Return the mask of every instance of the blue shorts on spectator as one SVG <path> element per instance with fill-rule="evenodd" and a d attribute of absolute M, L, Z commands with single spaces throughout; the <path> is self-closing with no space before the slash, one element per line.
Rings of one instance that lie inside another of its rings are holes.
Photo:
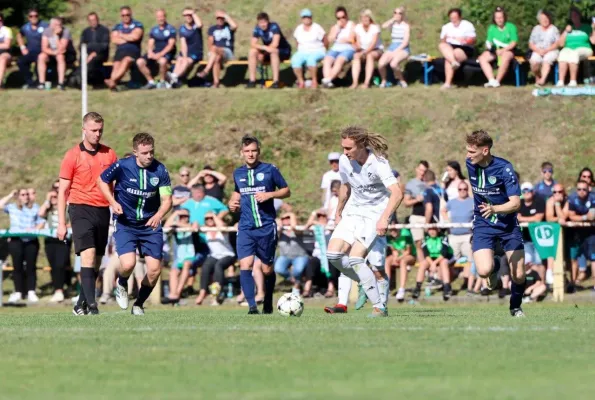
<path fill-rule="evenodd" d="M 291 66 L 295 69 L 304 67 L 304 65 L 307 67 L 316 67 L 318 63 L 324 58 L 326 52 L 322 51 L 308 52 L 299 51 L 293 54 L 291 58 Z"/>

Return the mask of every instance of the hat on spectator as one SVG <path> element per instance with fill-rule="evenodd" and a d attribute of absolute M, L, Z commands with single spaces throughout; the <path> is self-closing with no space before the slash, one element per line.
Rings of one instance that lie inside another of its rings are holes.
<path fill-rule="evenodd" d="M 212 166 L 208 165 L 210 164 L 205 164 L 207 165 L 204 165 L 203 170 L 211 170 L 211 171 L 213 170 Z"/>
<path fill-rule="evenodd" d="M 524 182 L 521 186 L 521 191 L 526 191 L 524 190 L 533 191 L 534 187 L 532 183 L 528 182 Z"/>
<path fill-rule="evenodd" d="M 308 17 L 312 18 L 312 13 L 310 9 L 309 9 L 306 8 L 301 10 L 300 15 L 301 18 Z"/>
<path fill-rule="evenodd" d="M 336 152 L 332 152 L 328 154 L 328 161 L 339 161 L 340 157 L 340 153 Z"/>

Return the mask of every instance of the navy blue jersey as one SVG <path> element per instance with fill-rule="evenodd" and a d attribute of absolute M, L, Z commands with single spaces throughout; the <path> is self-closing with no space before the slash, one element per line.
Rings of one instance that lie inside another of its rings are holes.
<path fill-rule="evenodd" d="M 147 168 L 138 167 L 135 156 L 131 156 L 117 161 L 105 170 L 101 175 L 102 182 L 108 183 L 115 182 L 114 193 L 115 200 L 122 206 L 123 214 L 116 217 L 119 223 L 130 226 L 144 226 L 149 219 L 156 214 L 161 204 L 161 196 L 172 194 L 170 178 L 167 170 L 164 165 L 156 160 Z"/>
<path fill-rule="evenodd" d="M 180 38 L 184 38 L 186 42 L 187 47 L 187 51 L 190 56 L 192 54 L 197 55 L 203 53 L 203 45 L 202 28 L 200 28 L 196 25 L 193 25 L 190 29 L 186 25 L 182 25 L 179 30 Z"/>
<path fill-rule="evenodd" d="M 139 28 L 144 31 L 144 27 L 141 22 L 133 19 L 129 25 L 125 26 L 121 22 L 113 27 L 112 31 L 118 31 L 122 33 L 127 34 L 131 33 L 134 29 Z M 141 48 L 142 36 L 139 40 L 134 42 L 127 42 L 123 44 L 117 46 L 117 49 L 123 49 L 135 51 L 140 51 Z"/>
<path fill-rule="evenodd" d="M 553 195 L 553 186 L 557 183 L 554 179 L 551 185 L 547 185 L 543 180 L 534 185 L 534 192 L 545 200 L 546 200 Z"/>
<path fill-rule="evenodd" d="M 488 220 L 483 217 L 478 206 L 483 203 L 497 205 L 505 204 L 509 201 L 509 197 L 521 195 L 520 188 L 512 164 L 508 161 L 502 158 L 494 156 L 488 166 L 484 168 L 477 165 L 472 165 L 469 159 L 466 162 L 473 194 L 474 204 L 474 226 L 483 225 L 494 226 L 504 228 L 511 228 L 511 226 L 518 225 L 516 213 L 492 215 Z"/>
<path fill-rule="evenodd" d="M 287 183 L 276 166 L 266 163 L 259 163 L 255 168 L 251 169 L 244 165 L 236 169 L 233 174 L 235 187 L 235 191 L 241 195 L 240 202 L 240 215 L 239 230 L 249 230 L 275 224 L 276 214 L 274 203 L 274 198 L 262 203 L 257 202 L 254 196 L 257 193 L 272 192 L 278 189 L 288 187 Z"/>
<path fill-rule="evenodd" d="M 32 23 L 27 23 L 21 27 L 20 32 L 21 35 L 26 38 L 26 46 L 29 52 L 37 53 L 41 53 L 41 46 L 42 36 L 45 29 L 49 27 L 48 23 L 44 21 L 40 21 L 34 29 L 31 24 Z"/>
<path fill-rule="evenodd" d="M 272 41 L 275 34 L 279 34 L 280 38 L 278 48 L 281 52 L 283 50 L 287 51 L 292 49 L 290 45 L 283 34 L 278 24 L 274 22 L 270 22 L 267 29 L 263 31 L 257 24 L 253 31 L 253 37 L 256 38 L 261 39 L 263 44 L 266 46 L 270 45 Z"/>
<path fill-rule="evenodd" d="M 157 53 L 161 52 L 168 44 L 168 42 L 171 38 L 176 39 L 176 28 L 173 26 L 167 23 L 163 28 L 157 25 L 152 28 L 150 32 L 150 38 L 154 40 L 154 52 Z M 171 52 L 175 52 L 175 45 L 174 47 Z"/>
<path fill-rule="evenodd" d="M 235 32 L 231 30 L 231 28 L 228 23 L 225 23 L 224 26 L 214 25 L 209 28 L 208 32 L 208 36 L 212 36 L 214 40 L 214 46 L 222 48 L 229 48 L 233 53 L 234 47 L 234 42 Z"/>
<path fill-rule="evenodd" d="M 439 222 L 440 218 L 440 201 L 441 197 L 434 187 L 429 187 L 424 190 L 423 194 L 424 198 L 423 202 L 424 206 L 428 203 L 432 203 L 433 216 L 431 222 L 435 223 Z"/>
<path fill-rule="evenodd" d="M 583 199 L 578 196 L 576 192 L 570 194 L 568 198 L 569 210 L 574 211 L 577 215 L 581 216 L 583 215 L 587 215 L 590 209 L 595 207 L 595 193 L 589 193 L 589 195 Z"/>

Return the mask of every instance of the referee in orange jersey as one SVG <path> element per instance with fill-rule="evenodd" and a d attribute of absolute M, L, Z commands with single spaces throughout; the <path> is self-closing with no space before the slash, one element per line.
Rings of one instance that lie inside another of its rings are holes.
<path fill-rule="evenodd" d="M 101 115 L 93 111 L 84 116 L 82 130 L 84 136 L 83 141 L 68 151 L 63 159 L 60 170 L 60 179 L 58 195 L 58 208 L 59 224 L 57 232 L 59 240 L 64 240 L 67 233 L 66 220 L 66 206 L 68 201 L 69 206 L 68 210 L 72 228 L 72 240 L 74 244 L 75 253 L 81 257 L 81 292 L 77 303 L 73 309 L 73 314 L 77 316 L 92 314 L 98 314 L 97 304 L 95 299 L 96 281 L 97 273 L 108 242 L 108 235 L 110 224 L 110 216 L 109 203 L 102 194 L 96 184 L 97 179 L 106 168 L 117 161 L 116 153 L 110 148 L 100 143 L 104 127 L 104 121 Z"/>

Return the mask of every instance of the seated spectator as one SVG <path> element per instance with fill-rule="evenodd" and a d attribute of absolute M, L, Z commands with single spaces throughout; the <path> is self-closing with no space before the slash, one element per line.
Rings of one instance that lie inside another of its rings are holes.
<path fill-rule="evenodd" d="M 14 291 L 9 297 L 8 304 L 14 304 L 20 302 L 27 292 L 27 299 L 29 303 L 37 303 L 39 300 L 35 292 L 36 286 L 36 264 L 39 251 L 39 242 L 37 238 L 21 237 L 12 237 L 9 243 L 9 252 L 11 256 L 14 269 L 13 273 Z M 10 225 L 9 229 L 13 231 L 29 231 L 43 228 L 45 221 L 39 217 L 39 205 L 29 203 L 29 195 L 26 189 L 19 189 L 0 199 L 0 206 L 10 218 Z M 14 203 L 9 202 L 14 198 Z"/>
<path fill-rule="evenodd" d="M 552 189 L 557 182 L 553 178 L 553 174 L 554 172 L 552 163 L 547 161 L 542 163 L 541 167 L 541 171 L 543 179 L 539 182 L 535 184 L 534 190 L 536 195 L 540 196 L 544 201 L 548 199 L 552 196 Z"/>
<path fill-rule="evenodd" d="M 532 52 L 529 60 L 532 71 L 536 78 L 536 85 L 540 86 L 544 85 L 551 70 L 552 65 L 555 63 L 559 55 L 558 44 L 560 37 L 559 29 L 552 24 L 553 19 L 552 14 L 547 11 L 541 11 L 538 15 L 539 24 L 532 29 L 529 41 L 529 47 Z"/>
<path fill-rule="evenodd" d="M 224 195 L 224 188 L 227 181 L 227 177 L 224 174 L 214 170 L 211 166 L 205 165 L 202 171 L 201 171 L 187 184 L 191 187 L 197 184 L 203 185 L 205 190 L 205 194 L 222 202 Z"/>
<path fill-rule="evenodd" d="M 387 51 L 381 57 L 378 63 L 378 69 L 382 80 L 380 85 L 381 89 L 387 86 L 387 66 L 390 66 L 394 73 L 394 75 L 398 80 L 399 85 L 404 88 L 408 86 L 400 66 L 403 62 L 409 58 L 410 54 L 410 26 L 405 20 L 405 11 L 403 7 L 397 7 L 394 11 L 391 19 L 382 24 L 382 29 L 391 29 L 391 43 Z"/>
<path fill-rule="evenodd" d="M 523 303 L 526 303 L 540 301 L 544 299 L 547 293 L 547 287 L 539 273 L 535 265 L 527 265 L 527 269 L 525 277 L 526 281 L 526 288 L 524 294 Z"/>
<path fill-rule="evenodd" d="M 323 77 L 322 82 L 323 86 L 328 88 L 333 87 L 332 81 L 336 78 L 341 71 L 344 65 L 352 60 L 355 52 L 353 45 L 355 38 L 354 28 L 355 24 L 349 19 L 346 7 L 340 6 L 335 9 L 335 14 L 337 22 L 330 30 L 327 37 L 328 45 L 331 46 L 323 61 Z"/>
<path fill-rule="evenodd" d="M 462 13 L 460 8 L 453 8 L 448 11 L 448 15 L 450 22 L 443 26 L 440 35 L 441 42 L 439 46 L 439 50 L 445 59 L 445 82 L 441 89 L 449 89 L 452 85 L 455 71 L 459 68 L 462 63 L 474 55 L 474 47 L 476 40 L 476 33 L 475 28 L 471 22 L 462 19 Z"/>
<path fill-rule="evenodd" d="M 37 65 L 39 84 L 37 89 L 44 90 L 45 88 L 47 68 L 55 66 L 57 68 L 58 82 L 58 90 L 65 90 L 65 85 L 64 83 L 67 65 L 71 65 L 76 59 L 76 52 L 73 45 L 72 36 L 69 29 L 63 26 L 63 22 L 62 18 L 52 18 L 49 27 L 45 29 L 42 38 L 42 51 L 38 57 Z"/>
<path fill-rule="evenodd" d="M 35 204 L 36 200 L 36 192 L 35 188 L 29 187 L 31 188 L 25 189 L 27 190 L 28 198 L 27 206 L 30 207 L 31 207 Z"/>
<path fill-rule="evenodd" d="M 539 196 L 535 195 L 533 185 L 529 182 L 524 182 L 521 186 L 522 199 L 520 209 L 517 218 L 520 223 L 524 222 L 528 223 L 543 222 L 545 218 L 545 201 Z M 545 277 L 545 270 L 541 259 L 533 242 L 528 229 L 522 228 L 523 235 L 525 258 L 525 264 L 531 266 L 535 266 L 535 270 L 539 271 L 542 281 Z"/>
<path fill-rule="evenodd" d="M 302 9 L 300 15 L 302 22 L 295 30 L 293 35 L 297 43 L 297 50 L 291 58 L 291 62 L 292 68 L 297 79 L 298 88 L 305 88 L 304 73 L 303 69 L 305 65 L 310 73 L 311 85 L 312 88 L 318 88 L 317 73 L 317 64 L 324 58 L 327 41 L 326 33 L 322 27 L 318 24 L 313 22 L 312 13 L 309 9 Z"/>
<path fill-rule="evenodd" d="M 69 260 L 70 256 L 70 240 L 62 241 L 56 238 L 50 237 L 46 237 L 44 241 L 44 246 L 47 259 L 51 269 L 51 276 L 54 293 L 49 302 L 59 303 L 65 300 L 63 291 L 65 282 L 65 269 L 70 264 Z M 46 221 L 44 228 L 55 231 L 58 227 L 58 192 L 53 189 L 47 193 L 46 199 L 39 210 L 39 217 Z M 68 215 L 66 212 L 66 223 L 70 226 Z"/>
<path fill-rule="evenodd" d="M 559 40 L 559 46 L 562 47 L 558 58 L 559 68 L 559 79 L 555 86 L 560 87 L 564 87 L 566 75 L 570 70 L 570 76 L 569 87 L 576 87 L 579 67 L 579 62 L 593 55 L 593 50 L 590 45 L 595 44 L 595 32 L 592 26 L 582 23 L 582 16 L 579 10 L 573 7 L 570 12 L 570 19 L 573 25 L 567 25 Z"/>
<path fill-rule="evenodd" d="M 257 15 L 257 24 L 253 31 L 251 42 L 251 46 L 248 58 L 249 64 L 249 81 L 246 88 L 252 88 L 256 87 L 256 68 L 258 63 L 265 64 L 270 63 L 273 77 L 273 84 L 269 87 L 275 89 L 279 88 L 280 62 L 290 59 L 291 53 L 291 47 L 281 30 L 280 26 L 275 22 L 270 22 L 269 17 L 267 13 L 262 12 Z M 258 43 L 261 39 L 262 44 Z"/>
<path fill-rule="evenodd" d="M 483 87 L 490 88 L 494 88 L 499 87 L 507 72 L 509 67 L 515 56 L 515 51 L 518 41 L 518 34 L 516 26 L 512 23 L 508 21 L 507 14 L 502 7 L 497 7 L 493 14 L 493 23 L 488 27 L 486 43 L 487 50 L 482 53 L 478 59 L 483 72 L 488 81 Z M 492 64 L 495 60 L 498 71 L 497 75 L 494 79 L 494 69 Z"/>
<path fill-rule="evenodd" d="M 442 179 L 443 183 L 444 194 L 443 196 L 445 201 L 447 202 L 460 196 L 460 183 L 464 181 L 470 184 L 463 174 L 461 168 L 460 163 L 456 161 L 452 160 L 447 162 L 446 169 Z"/>
<path fill-rule="evenodd" d="M 329 220 L 325 209 L 320 209 L 312 212 L 304 228 L 313 230 L 315 240 L 314 245 L 314 249 L 310 258 L 304 274 L 306 279 L 303 292 L 302 297 L 312 297 L 311 282 L 316 277 L 318 270 L 326 279 L 326 284 L 327 288 L 323 297 L 330 298 L 335 297 L 335 290 L 339 272 L 336 268 L 329 264 L 326 255 L 326 250 L 327 244 L 330 239 L 331 231 L 328 229 L 329 225 Z"/>
<path fill-rule="evenodd" d="M 166 13 L 163 9 L 159 9 L 155 12 L 157 24 L 151 29 L 147 46 L 147 53 L 142 57 L 136 60 L 137 67 L 148 83 L 142 89 L 166 88 L 166 74 L 175 55 L 176 49 L 176 28 L 167 22 Z M 152 76 L 152 69 L 158 66 L 159 75 L 160 81 L 158 86 Z"/>
<path fill-rule="evenodd" d="M 556 183 L 553 185 L 552 196 L 546 201 L 545 220 L 548 222 L 556 222 L 563 225 L 567 219 L 566 206 L 568 199 L 563 185 Z M 553 277 L 553 270 L 554 258 L 548 258 L 547 263 L 547 267 L 545 280 L 547 285 L 552 285 L 554 280 Z M 571 238 L 569 235 L 570 229 L 564 229 L 564 238 L 565 248 L 569 247 Z M 572 282 L 576 281 L 577 275 L 572 276 Z"/>
<path fill-rule="evenodd" d="M 274 272 L 286 279 L 290 279 L 293 284 L 292 293 L 300 295 L 301 279 L 309 260 L 308 254 L 301 240 L 296 236 L 295 229 L 297 223 L 295 214 L 288 213 L 281 216 L 278 230 L 279 238 L 278 244 L 279 252 L 274 264 Z M 289 272 L 290 265 L 292 269 L 291 276 Z"/>
<path fill-rule="evenodd" d="M 591 194 L 594 184 L 595 186 L 595 181 L 593 173 L 591 169 L 587 167 L 584 167 L 579 173 L 577 181 L 584 180 L 589 186 L 589 191 Z"/>
<path fill-rule="evenodd" d="M 191 223 L 189 210 L 184 209 L 180 209 L 175 211 L 169 216 L 164 225 L 164 228 L 172 228 L 171 233 L 176 244 L 175 249 L 174 261 L 170 270 L 168 302 L 177 303 L 180 298 L 186 282 L 190 274 L 191 269 L 197 261 L 204 261 L 204 257 L 196 253 L 194 243 L 194 235 L 197 235 L 194 231 L 198 231 L 199 225 L 195 222 Z M 180 232 L 176 231 L 177 228 L 193 229 L 190 231 L 184 231 Z"/>
<path fill-rule="evenodd" d="M 172 196 L 172 203 L 174 210 L 179 209 L 184 202 L 189 199 L 191 194 L 190 186 L 190 171 L 187 167 L 183 167 L 179 169 L 178 183 L 179 184 L 173 187 Z"/>
<path fill-rule="evenodd" d="M 28 22 L 20 28 L 17 38 L 17 42 L 20 48 L 21 54 L 17 62 L 20 72 L 25 82 L 23 89 L 35 88 L 31 69 L 31 64 L 37 63 L 38 57 L 41 52 L 41 45 L 43 32 L 50 25 L 44 21 L 40 21 L 38 9 L 32 8 L 28 12 Z"/>
<path fill-rule="evenodd" d="M 141 55 L 141 45 L 144 33 L 144 26 L 140 21 L 133 19 L 131 7 L 124 6 L 120 8 L 121 22 L 114 26 L 111 33 L 111 42 L 116 45 L 116 51 L 114 56 L 111 77 L 104 81 L 107 87 L 115 91 L 118 83 Z"/>
<path fill-rule="evenodd" d="M 235 59 L 234 50 L 235 32 L 238 26 L 234 20 L 229 15 L 223 11 L 218 11 L 215 13 L 216 21 L 216 25 L 211 26 L 208 31 L 208 42 L 209 48 L 208 61 L 205 69 L 197 74 L 198 77 L 203 79 L 213 70 L 213 87 L 219 87 L 221 70 L 224 63 Z"/>
<path fill-rule="evenodd" d="M 593 199 L 589 194 L 589 186 L 587 182 L 580 180 L 576 186 L 576 194 L 570 198 L 567 204 L 568 216 L 569 221 L 578 222 L 590 222 L 595 221 L 595 209 Z M 592 274 L 595 269 L 595 229 L 591 228 L 574 228 L 573 237 L 570 243 L 570 254 L 572 260 L 577 260 L 582 255 L 590 262 Z"/>
<path fill-rule="evenodd" d="M 97 13 L 93 12 L 88 14 L 87 19 L 89 26 L 83 30 L 81 37 L 81 44 L 87 44 L 87 55 L 88 82 L 103 82 L 103 63 L 109 60 L 110 32 L 108 28 L 100 24 Z"/>
<path fill-rule="evenodd" d="M 324 173 L 321 181 L 322 203 L 323 207 L 328 201 L 331 196 L 330 187 L 332 181 L 337 180 L 341 180 L 339 169 L 339 165 L 340 153 L 334 152 L 329 153 L 327 158 L 331 169 Z"/>
<path fill-rule="evenodd" d="M 0 90 L 3 86 L 5 72 L 11 62 L 11 58 L 10 49 L 12 45 L 12 32 L 10 28 L 4 26 L 4 15 L 0 12 Z"/>
<path fill-rule="evenodd" d="M 403 202 L 406 207 L 412 207 L 412 213 L 409 218 L 409 222 L 412 224 L 421 224 L 426 223 L 424 200 L 424 192 L 426 188 L 426 185 L 423 180 L 426 171 L 429 167 L 429 163 L 425 160 L 420 160 L 415 170 L 415 178 L 408 181 L 405 187 L 404 198 Z M 415 244 L 417 257 L 419 262 L 423 261 L 423 255 L 421 247 L 421 244 L 424 237 L 424 228 L 412 228 L 411 231 Z"/>
<path fill-rule="evenodd" d="M 383 47 L 382 40 L 380 36 L 380 27 L 374 23 L 373 15 L 370 9 L 366 9 L 360 15 L 360 23 L 356 25 L 354 29 L 355 37 L 355 42 L 354 47 L 356 51 L 352 63 L 352 78 L 353 82 L 350 88 L 356 88 L 358 85 L 362 61 L 366 62 L 365 71 L 365 76 L 364 83 L 359 87 L 364 88 L 369 88 L 374 71 L 375 63 L 380 57 L 383 51 Z"/>
<path fill-rule="evenodd" d="M 390 228 L 387 240 L 387 256 L 385 262 L 385 272 L 390 283 L 392 276 L 392 271 L 396 268 L 400 268 L 399 287 L 398 291 L 395 298 L 400 302 L 404 301 L 405 295 L 405 290 L 407 279 L 408 269 L 416 264 L 416 251 L 411 232 L 407 229 L 402 229 Z"/>
<path fill-rule="evenodd" d="M 209 291 L 213 297 L 212 306 L 220 305 L 224 302 L 225 294 L 222 289 L 224 284 L 224 272 L 228 267 L 233 266 L 237 259 L 234 251 L 224 233 L 220 231 L 209 231 L 204 233 L 205 234 L 210 252 L 202 267 L 200 283 L 201 288 L 198 296 L 196 300 L 197 305 L 201 305 Z M 205 217 L 205 226 L 208 228 L 221 228 L 226 227 L 224 223 L 215 213 L 207 213 Z M 212 276 L 213 278 L 213 284 L 209 285 Z"/>
<path fill-rule="evenodd" d="M 413 299 L 417 299 L 421 292 L 421 287 L 425 277 L 425 271 L 429 269 L 431 271 L 439 271 L 439 275 L 443 283 L 443 298 L 446 302 L 451 297 L 452 293 L 450 282 L 450 267 L 454 263 L 452 251 L 446 238 L 439 236 L 438 228 L 428 228 L 428 236 L 426 236 L 422 245 L 423 256 L 424 258 L 419 267 L 416 279 L 416 286 L 412 294 Z"/>
<path fill-rule="evenodd" d="M 179 29 L 179 39 L 180 49 L 173 72 L 168 73 L 168 79 L 173 88 L 177 88 L 181 86 L 179 79 L 185 76 L 194 65 L 203 59 L 203 50 L 202 21 L 195 10 L 190 7 L 186 7 L 183 11 L 184 22 Z"/>

